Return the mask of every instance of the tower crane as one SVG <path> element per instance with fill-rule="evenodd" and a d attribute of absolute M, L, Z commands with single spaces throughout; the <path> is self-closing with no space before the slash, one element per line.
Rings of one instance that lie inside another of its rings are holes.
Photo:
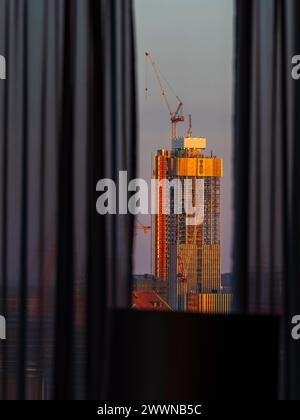
<path fill-rule="evenodd" d="M 139 230 L 143 231 L 143 233 L 147 234 L 151 230 L 151 226 L 134 226 L 133 229 L 135 230 Z"/>
<path fill-rule="evenodd" d="M 154 61 L 150 52 L 145 52 L 146 57 L 151 65 L 152 68 L 154 73 L 155 78 L 159 86 L 161 95 L 163 98 L 169 112 L 170 119 L 172 128 L 172 139 L 176 138 L 177 136 L 177 124 L 180 122 L 184 122 L 184 117 L 181 113 L 183 105 L 182 101 L 180 99 L 177 95 L 175 95 L 178 102 L 178 105 L 175 111 L 173 111 L 171 105 L 160 78 L 159 71 Z M 146 92 L 148 90 L 146 85 Z"/>
<path fill-rule="evenodd" d="M 134 230 L 138 230 L 143 231 L 144 234 L 148 234 L 151 230 L 151 226 L 149 226 L 142 224 L 138 218 L 137 216 L 136 218 L 136 222 L 139 224 L 136 224 L 133 228 Z"/>

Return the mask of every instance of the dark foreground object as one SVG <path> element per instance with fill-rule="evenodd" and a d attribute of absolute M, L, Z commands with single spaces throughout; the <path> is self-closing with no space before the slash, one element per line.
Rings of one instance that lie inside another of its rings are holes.
<path fill-rule="evenodd" d="M 163 399 L 179 400 L 236 399 L 276 399 L 278 380 L 278 321 L 277 317 L 253 316 L 206 316 L 194 314 L 141 312 L 135 311 L 114 311 L 112 315 L 113 333 L 111 351 L 111 367 L 108 399 L 136 400 Z"/>

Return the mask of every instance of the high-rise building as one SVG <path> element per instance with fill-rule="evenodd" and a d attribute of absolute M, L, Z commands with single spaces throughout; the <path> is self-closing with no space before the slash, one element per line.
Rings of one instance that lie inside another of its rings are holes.
<path fill-rule="evenodd" d="M 198 294 L 198 312 L 209 314 L 225 314 L 230 313 L 231 309 L 232 301 L 232 293 L 222 293 L 202 293 Z"/>
<path fill-rule="evenodd" d="M 220 182 L 223 175 L 222 160 L 212 155 L 208 157 L 203 155 L 206 145 L 206 138 L 184 137 L 172 139 L 172 150 L 158 150 L 153 159 L 152 166 L 152 177 L 157 181 L 156 198 L 157 214 L 152 217 L 152 262 L 154 275 L 168 283 L 169 296 L 167 301 L 174 310 L 201 312 L 205 306 L 203 302 L 210 301 L 203 297 L 209 294 L 213 294 L 212 302 L 221 302 L 215 304 L 216 312 L 223 308 L 227 313 L 230 299 L 219 298 L 215 295 L 222 294 L 221 275 L 220 206 Z M 195 215 L 190 211 L 191 207 L 196 210 Z"/>

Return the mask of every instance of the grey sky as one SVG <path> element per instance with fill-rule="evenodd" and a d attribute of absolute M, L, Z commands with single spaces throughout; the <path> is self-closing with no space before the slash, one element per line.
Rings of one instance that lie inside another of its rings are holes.
<path fill-rule="evenodd" d="M 212 149 L 218 157 L 224 158 L 224 176 L 222 182 L 221 221 L 222 259 L 222 272 L 231 271 L 232 217 L 232 134 L 231 130 L 232 116 L 233 36 L 233 0 L 135 0 L 137 51 L 139 102 L 139 131 L 140 139 L 138 176 L 150 180 L 151 174 L 151 154 L 161 148 L 170 148 L 170 126 L 167 110 L 153 76 L 151 68 L 148 68 L 148 86 L 149 92 L 145 100 L 145 51 L 151 51 L 154 59 L 183 102 L 185 115 L 193 114 L 193 136 L 207 136 L 207 155 Z M 135 238 L 134 273 L 150 272 L 151 237 L 138 231 Z M 150 224 L 150 216 L 139 216 L 140 221 L 145 224 Z M 169 96 L 173 106 L 177 106 L 175 96 L 168 90 Z M 188 128 L 186 124 L 181 126 L 179 133 L 184 134 Z"/>

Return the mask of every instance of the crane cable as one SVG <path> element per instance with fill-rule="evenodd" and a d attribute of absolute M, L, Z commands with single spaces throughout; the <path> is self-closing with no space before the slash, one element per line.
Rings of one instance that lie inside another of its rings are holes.
<path fill-rule="evenodd" d="M 156 66 L 161 76 L 168 86 L 171 91 L 178 101 L 180 103 L 182 102 L 178 95 L 176 93 L 175 89 L 173 87 L 164 75 L 156 63 Z"/>
<path fill-rule="evenodd" d="M 147 56 L 145 56 L 145 99 L 147 99 L 148 89 L 148 63 Z"/>
<path fill-rule="evenodd" d="M 165 82 L 179 103 L 183 103 L 182 102 L 178 95 L 177 95 L 175 90 L 171 84 L 164 75 L 160 69 L 156 62 L 155 61 L 155 65 L 158 71 L 162 78 Z M 145 57 L 145 93 L 147 98 L 148 88 L 148 69 L 149 63 L 147 59 L 147 57 Z"/>

